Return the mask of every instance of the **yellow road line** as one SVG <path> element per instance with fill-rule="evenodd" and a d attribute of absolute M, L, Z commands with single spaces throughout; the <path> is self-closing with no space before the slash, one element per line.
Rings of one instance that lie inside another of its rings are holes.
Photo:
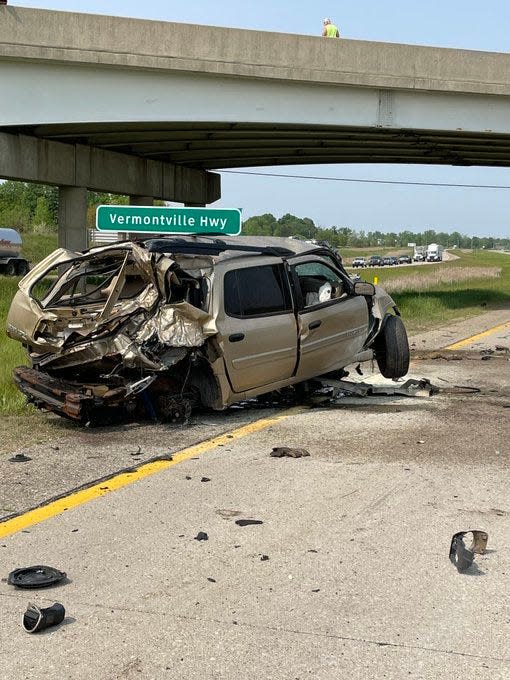
<path fill-rule="evenodd" d="M 142 464 L 136 470 L 114 474 L 110 477 L 90 486 L 71 493 L 67 496 L 57 499 L 37 508 L 30 510 L 23 514 L 0 522 L 0 538 L 4 538 L 74 508 L 147 477 L 167 469 L 189 459 L 213 450 L 218 447 L 270 427 L 291 416 L 306 410 L 303 406 L 286 410 L 283 414 L 274 417 L 259 420 L 177 452 L 171 455 L 173 459 L 163 460 L 156 460 Z"/>
<path fill-rule="evenodd" d="M 480 333 L 445 347 L 444 349 L 448 350 L 452 350 L 459 349 L 475 342 L 496 332 L 510 328 L 510 321 L 500 324 Z"/>

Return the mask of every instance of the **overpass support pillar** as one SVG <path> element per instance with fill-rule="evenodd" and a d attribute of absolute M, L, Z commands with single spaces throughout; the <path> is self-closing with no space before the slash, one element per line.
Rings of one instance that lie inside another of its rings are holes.
<path fill-rule="evenodd" d="M 58 222 L 58 246 L 74 251 L 79 251 L 84 250 L 88 247 L 87 230 L 87 189 L 83 187 L 59 186 L 59 193 Z"/>

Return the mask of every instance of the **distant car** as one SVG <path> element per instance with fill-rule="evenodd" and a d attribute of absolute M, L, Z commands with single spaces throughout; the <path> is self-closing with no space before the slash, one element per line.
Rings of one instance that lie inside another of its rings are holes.
<path fill-rule="evenodd" d="M 393 259 L 392 257 L 384 257 L 382 260 L 382 266 L 390 266 L 394 264 Z"/>
<path fill-rule="evenodd" d="M 416 262 L 421 262 L 425 261 L 425 256 L 421 253 L 416 253 L 413 258 L 413 261 Z"/>
<path fill-rule="evenodd" d="M 411 264 L 412 262 L 412 260 L 410 256 L 406 255 L 403 255 L 398 258 L 399 264 Z"/>
<path fill-rule="evenodd" d="M 390 258 L 392 262 L 392 265 L 398 265 L 399 263 L 398 257 L 392 256 Z"/>
<path fill-rule="evenodd" d="M 368 265 L 371 266 L 382 266 L 382 259 L 379 255 L 374 255 L 369 258 Z"/>
<path fill-rule="evenodd" d="M 357 257 L 353 259 L 352 264 L 353 267 L 357 268 L 359 267 L 364 268 L 368 266 L 368 264 L 365 258 L 363 257 Z"/>

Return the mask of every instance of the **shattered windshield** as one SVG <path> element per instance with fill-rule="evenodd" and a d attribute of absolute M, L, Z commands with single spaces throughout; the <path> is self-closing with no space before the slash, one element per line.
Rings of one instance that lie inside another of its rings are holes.
<path fill-rule="evenodd" d="M 70 263 L 59 264 L 45 274 L 43 278 L 37 281 L 29 292 L 33 298 L 39 301 L 44 308 L 59 306 L 69 306 L 106 303 L 112 293 L 116 291 L 116 299 L 125 300 L 138 296 L 149 282 L 142 274 L 129 253 L 120 252 L 114 254 L 108 253 L 102 257 L 98 257 L 76 260 Z"/>

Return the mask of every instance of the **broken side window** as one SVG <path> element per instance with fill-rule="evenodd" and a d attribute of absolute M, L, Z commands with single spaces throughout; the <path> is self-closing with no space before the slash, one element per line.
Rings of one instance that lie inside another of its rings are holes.
<path fill-rule="evenodd" d="M 320 262 L 314 261 L 295 265 L 294 270 L 298 278 L 303 300 L 304 307 L 310 307 L 340 298 L 344 293 L 344 284 L 340 275 L 328 266 Z"/>

